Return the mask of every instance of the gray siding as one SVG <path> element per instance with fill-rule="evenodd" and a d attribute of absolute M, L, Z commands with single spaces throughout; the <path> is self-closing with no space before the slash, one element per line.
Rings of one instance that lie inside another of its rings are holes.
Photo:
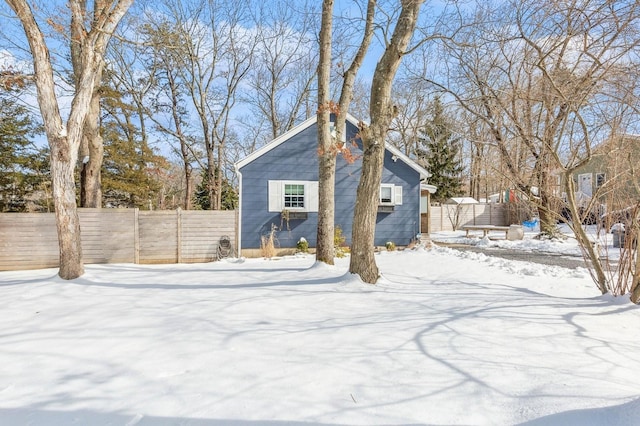
<path fill-rule="evenodd" d="M 316 246 L 317 220 L 317 213 L 309 212 L 306 220 L 289 220 L 289 226 L 281 220 L 279 212 L 268 212 L 268 180 L 318 180 L 317 127 L 313 124 L 240 169 L 242 176 L 241 236 L 243 249 L 260 248 L 260 237 L 269 233 L 273 224 L 279 229 L 276 234 L 280 248 L 294 247 L 301 236 L 307 239 L 311 248 Z M 403 205 L 396 205 L 392 213 L 378 213 L 375 241 L 375 245 L 384 245 L 386 241 L 392 241 L 399 245 L 407 245 L 419 231 L 420 217 L 419 209 L 420 197 L 420 174 L 400 160 L 393 162 L 391 154 L 387 151 L 385 157 L 385 165 L 382 182 L 403 186 Z M 346 245 L 350 245 L 353 216 L 356 193 L 361 167 L 361 148 L 352 146 L 348 143 L 353 153 L 359 158 L 354 164 L 348 164 L 341 155 L 337 158 L 335 199 L 336 203 L 335 225 L 341 227 L 346 240 Z M 349 121 L 347 127 L 347 140 L 351 140 L 358 131 Z"/>

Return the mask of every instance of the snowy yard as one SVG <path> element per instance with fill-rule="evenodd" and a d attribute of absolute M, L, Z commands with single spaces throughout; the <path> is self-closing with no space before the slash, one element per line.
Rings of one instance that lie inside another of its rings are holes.
<path fill-rule="evenodd" d="M 584 269 L 570 270 L 437 248 L 380 254 L 377 258 L 383 277 L 377 286 L 364 285 L 346 274 L 348 261 L 340 259 L 335 267 L 316 265 L 312 257 L 291 257 L 270 261 L 258 259 L 187 265 L 89 265 L 84 277 L 67 283 L 58 279 L 56 269 L 0 273 L 0 310 L 2 317 L 0 344 L 0 425 L 240 425 L 259 424 L 318 425 L 429 424 L 500 425 L 636 425 L 640 416 L 640 309 L 624 298 L 601 297 Z"/>

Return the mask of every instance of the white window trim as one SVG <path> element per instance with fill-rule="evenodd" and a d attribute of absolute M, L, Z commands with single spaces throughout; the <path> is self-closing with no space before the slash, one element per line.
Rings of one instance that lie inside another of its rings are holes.
<path fill-rule="evenodd" d="M 286 210 L 299 212 L 318 212 L 318 181 L 271 180 L 270 180 L 268 182 L 268 212 L 281 212 L 286 209 Z M 285 185 L 304 185 L 304 208 L 284 208 L 284 191 Z"/>
<path fill-rule="evenodd" d="M 379 194 L 379 205 L 394 205 L 394 185 L 392 184 L 384 184 L 384 183 L 380 185 Z M 390 189 L 390 201 L 388 202 L 383 202 L 382 199 L 382 190 L 387 188 Z"/>
<path fill-rule="evenodd" d="M 379 205 L 389 206 L 396 205 L 403 205 L 403 190 L 402 186 L 391 184 L 383 183 L 380 185 L 379 196 Z M 382 202 L 382 188 L 391 188 L 391 202 Z"/>
<path fill-rule="evenodd" d="M 282 194 L 283 200 L 283 209 L 294 211 L 306 211 L 308 205 L 309 197 L 307 186 L 301 182 L 284 182 L 282 186 L 283 188 Z M 303 207 L 298 207 L 286 206 L 286 185 L 292 186 L 294 185 L 303 187 L 302 201 Z"/>

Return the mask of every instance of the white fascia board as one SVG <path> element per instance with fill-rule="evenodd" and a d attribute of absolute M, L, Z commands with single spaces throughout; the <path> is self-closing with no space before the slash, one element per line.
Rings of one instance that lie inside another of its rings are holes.
<path fill-rule="evenodd" d="M 437 187 L 433 185 L 424 183 L 422 183 L 421 186 L 421 190 L 425 190 L 429 191 L 430 194 L 435 194 L 437 190 Z"/>
<path fill-rule="evenodd" d="M 311 117 L 278 137 L 252 153 L 235 164 L 236 171 L 277 147 L 292 137 L 311 126 L 317 122 L 317 115 L 312 115 Z"/>
<path fill-rule="evenodd" d="M 421 179 L 427 179 L 432 176 L 428 171 L 419 165 L 409 157 L 403 153 L 397 148 L 390 143 L 386 142 L 385 144 L 385 148 L 394 155 L 400 159 L 413 169 L 419 173 Z"/>
<path fill-rule="evenodd" d="M 431 175 L 427 170 L 422 167 L 409 157 L 403 153 L 397 148 L 393 145 L 388 142 L 385 142 L 385 147 L 391 154 L 396 156 L 409 166 L 420 174 L 421 180 L 429 178 Z M 362 121 L 347 113 L 347 121 L 351 122 L 355 126 L 359 128 L 358 124 Z"/>
<path fill-rule="evenodd" d="M 306 120 L 249 155 L 235 164 L 236 170 L 240 169 L 278 146 L 297 134 L 311 126 L 317 122 L 317 115 L 315 114 Z M 385 147 L 391 154 L 396 156 L 420 174 L 421 179 L 426 179 L 431 176 L 426 170 L 394 146 L 385 141 Z M 357 127 L 360 121 L 350 114 L 347 114 L 346 120 Z"/>

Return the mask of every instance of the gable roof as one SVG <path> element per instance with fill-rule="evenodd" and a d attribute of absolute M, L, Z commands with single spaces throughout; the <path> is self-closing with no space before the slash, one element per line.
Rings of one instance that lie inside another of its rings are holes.
<path fill-rule="evenodd" d="M 299 133 L 317 123 L 317 115 L 314 115 L 257 150 L 235 164 L 236 171 L 277 147 Z M 426 179 L 431 176 L 429 172 L 390 143 L 385 142 L 385 148 L 394 156 L 401 160 L 410 167 L 419 173 L 421 179 Z M 346 120 L 357 127 L 359 121 L 348 113 Z"/>

